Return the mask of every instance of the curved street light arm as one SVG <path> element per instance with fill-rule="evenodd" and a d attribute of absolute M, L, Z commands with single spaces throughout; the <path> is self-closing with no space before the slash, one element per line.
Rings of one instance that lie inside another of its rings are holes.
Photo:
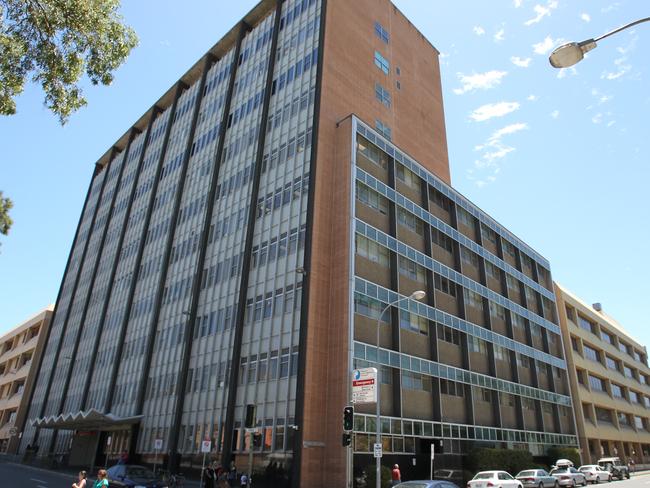
<path fill-rule="evenodd" d="M 639 24 L 642 23 L 650 21 L 650 17 L 646 17 L 629 23 L 611 31 L 601 36 L 594 39 L 592 41 L 596 42 L 619 32 L 626 29 Z"/>

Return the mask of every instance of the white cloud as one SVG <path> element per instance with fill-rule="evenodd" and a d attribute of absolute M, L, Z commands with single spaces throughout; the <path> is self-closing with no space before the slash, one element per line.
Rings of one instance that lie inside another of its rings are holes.
<path fill-rule="evenodd" d="M 540 4 L 536 4 L 533 8 L 536 15 L 534 18 L 530 19 L 523 24 L 529 26 L 539 22 L 545 17 L 550 15 L 553 9 L 557 8 L 558 4 L 557 0 L 549 0 L 546 6 Z"/>
<path fill-rule="evenodd" d="M 618 79 L 627 73 L 631 70 L 631 66 L 629 65 L 621 65 L 617 71 L 607 72 L 603 72 L 602 76 L 601 74 L 601 79 L 612 80 Z"/>
<path fill-rule="evenodd" d="M 579 18 L 585 22 L 590 22 L 591 18 L 591 16 L 587 13 L 582 13 Z"/>
<path fill-rule="evenodd" d="M 513 64 L 519 67 L 527 68 L 530 64 L 531 60 L 531 58 L 521 58 L 517 56 L 513 56 L 509 59 Z"/>
<path fill-rule="evenodd" d="M 517 8 L 521 7 L 522 3 L 522 0 L 514 0 L 514 7 Z"/>
<path fill-rule="evenodd" d="M 556 109 L 550 114 L 553 119 L 557 119 L 558 118 L 560 114 L 559 110 Z"/>
<path fill-rule="evenodd" d="M 608 127 L 614 126 L 613 125 L 617 122 L 613 120 L 609 122 L 605 125 Z"/>
<path fill-rule="evenodd" d="M 510 135 L 529 128 L 526 123 L 518 122 L 509 125 L 495 131 L 491 135 L 484 144 L 478 145 L 473 149 L 478 152 L 482 152 L 481 156 L 474 161 L 474 168 L 468 170 L 468 178 L 473 181 L 478 187 L 482 187 L 489 183 L 496 181 L 497 177 L 501 170 L 499 161 L 517 149 L 502 142 L 502 138 L 507 135 Z"/>
<path fill-rule="evenodd" d="M 518 102 L 498 102 L 500 103 L 487 104 L 480 106 L 471 113 L 469 117 L 473 120 L 479 122 L 487 120 L 496 117 L 501 117 L 517 110 L 521 107 Z"/>
<path fill-rule="evenodd" d="M 479 26 L 475 26 L 473 27 L 473 31 L 477 36 L 481 36 L 484 35 L 486 31 L 485 30 L 483 27 Z"/>
<path fill-rule="evenodd" d="M 505 39 L 504 32 L 505 34 L 505 30 L 502 28 L 494 34 L 493 38 L 495 42 L 500 42 L 504 40 Z"/>
<path fill-rule="evenodd" d="M 544 55 L 548 53 L 554 46 L 560 44 L 563 40 L 559 38 L 554 40 L 551 36 L 546 36 L 544 40 L 538 43 L 532 45 L 534 52 L 539 55 Z"/>
<path fill-rule="evenodd" d="M 603 117 L 602 113 L 599 113 L 594 116 L 593 116 L 591 120 L 594 124 L 598 124 L 602 122 L 602 117 Z"/>
<path fill-rule="evenodd" d="M 611 11 L 619 9 L 620 3 L 616 2 L 606 7 L 601 8 L 601 13 L 607 13 Z"/>
<path fill-rule="evenodd" d="M 629 53 L 634 50 L 639 36 L 635 35 L 626 46 L 620 46 L 615 50 L 622 55 L 613 61 L 616 67 L 615 71 L 606 71 L 601 74 L 601 79 L 614 80 L 620 78 L 632 70 L 632 66 L 627 62 Z"/>
<path fill-rule="evenodd" d="M 538 100 L 538 96 L 531 94 L 526 99 L 533 102 Z"/>
<path fill-rule="evenodd" d="M 507 75 L 506 71 L 491 70 L 483 73 L 475 73 L 471 75 L 466 75 L 462 73 L 457 73 L 457 76 L 461 84 L 461 88 L 454 88 L 454 93 L 459 95 L 479 89 L 486 90 L 494 87 L 500 84 L 503 77 Z"/>

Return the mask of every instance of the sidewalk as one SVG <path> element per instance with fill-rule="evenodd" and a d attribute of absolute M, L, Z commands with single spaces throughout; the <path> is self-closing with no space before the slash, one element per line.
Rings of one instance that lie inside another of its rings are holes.
<path fill-rule="evenodd" d="M 57 469 L 49 469 L 42 467 L 24 463 L 21 463 L 17 457 L 15 456 L 4 455 L 0 454 L 0 463 L 10 464 L 34 471 L 52 474 L 59 475 L 68 479 L 75 479 L 79 471 L 78 469 L 65 467 Z M 200 481 L 196 480 L 186 479 L 183 483 L 184 488 L 200 488 Z M 95 481 L 95 473 L 89 473 L 88 480 L 88 484 L 89 484 Z"/>

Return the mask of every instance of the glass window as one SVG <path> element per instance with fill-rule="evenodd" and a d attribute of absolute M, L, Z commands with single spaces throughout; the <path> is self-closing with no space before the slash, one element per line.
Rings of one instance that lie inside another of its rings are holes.
<path fill-rule="evenodd" d="M 374 27 L 375 35 L 385 43 L 389 43 L 390 38 L 389 34 L 383 27 L 380 23 L 376 21 L 374 25 Z"/>
<path fill-rule="evenodd" d="M 605 357 L 606 361 L 606 364 L 607 368 L 612 370 L 619 371 L 618 361 L 608 356 Z"/>
<path fill-rule="evenodd" d="M 468 343 L 469 341 L 469 348 L 470 352 L 482 354 L 487 354 L 487 347 L 485 341 L 477 337 L 470 337 Z"/>
<path fill-rule="evenodd" d="M 618 398 L 623 398 L 623 394 L 621 386 L 618 385 L 612 382 L 611 387 L 613 397 Z"/>
<path fill-rule="evenodd" d="M 424 335 L 428 335 L 428 320 L 413 313 L 400 309 L 400 327 L 420 333 Z"/>
<path fill-rule="evenodd" d="M 624 372 L 624 375 L 629 378 L 634 378 L 634 373 L 632 369 L 626 365 L 625 364 L 623 368 Z"/>
<path fill-rule="evenodd" d="M 375 122 L 375 126 L 378 132 L 383 135 L 386 139 L 391 140 L 392 140 L 392 132 L 391 128 L 387 125 L 383 123 L 378 119 L 376 119 Z"/>
<path fill-rule="evenodd" d="M 629 426 L 630 426 L 630 423 L 628 415 L 622 412 L 618 412 L 617 415 L 618 421 L 620 425 Z"/>
<path fill-rule="evenodd" d="M 357 148 L 358 152 L 367 158 L 367 159 L 385 169 L 387 168 L 388 159 L 388 155 L 383 151 L 373 144 L 368 141 L 363 137 L 359 136 L 357 140 Z"/>
<path fill-rule="evenodd" d="M 613 337 L 601 327 L 600 329 L 600 333 L 601 339 L 605 342 L 610 343 L 608 344 L 613 344 Z"/>
<path fill-rule="evenodd" d="M 355 237 L 356 251 L 358 255 L 378 264 L 388 267 L 389 265 L 389 253 L 388 249 L 365 237 L 357 234 Z"/>
<path fill-rule="evenodd" d="M 619 349 L 620 351 L 625 353 L 630 354 L 630 346 L 621 341 L 619 341 Z"/>
<path fill-rule="evenodd" d="M 638 394 L 635 392 L 631 390 L 628 391 L 629 397 L 629 399 L 631 403 L 640 403 L 639 400 Z"/>
<path fill-rule="evenodd" d="M 391 99 L 391 95 L 389 91 L 384 88 L 381 84 L 375 82 L 375 95 L 378 101 L 379 101 L 383 104 L 388 108 L 390 108 L 392 103 Z"/>
<path fill-rule="evenodd" d="M 362 184 L 357 182 L 356 198 L 362 203 L 378 211 L 384 215 L 388 215 L 388 203 L 387 199 L 375 191 Z"/>
<path fill-rule="evenodd" d="M 634 418 L 635 425 L 637 429 L 644 429 L 644 422 L 642 417 L 636 416 Z"/>
<path fill-rule="evenodd" d="M 377 67 L 386 74 L 388 75 L 390 71 L 390 64 L 388 60 L 382 56 L 379 52 L 380 51 L 375 51 L 374 58 L 374 62 Z"/>
<path fill-rule="evenodd" d="M 592 390 L 600 391 L 604 392 L 605 390 L 604 381 L 600 378 L 590 375 L 589 376 L 589 384 Z"/>
<path fill-rule="evenodd" d="M 581 328 L 588 331 L 593 333 L 595 330 L 595 325 L 590 321 L 581 316 L 578 316 L 578 323 Z"/>
<path fill-rule="evenodd" d="M 612 421 L 611 410 L 606 409 L 599 407 L 595 407 L 596 417 L 599 422 L 610 423 L 611 425 Z"/>
<path fill-rule="evenodd" d="M 584 357 L 593 361 L 600 361 L 600 356 L 599 351 L 596 350 L 585 344 L 583 344 Z"/>
<path fill-rule="evenodd" d="M 460 332 L 454 329 L 438 324 L 438 340 L 440 340 L 457 345 L 460 345 Z"/>

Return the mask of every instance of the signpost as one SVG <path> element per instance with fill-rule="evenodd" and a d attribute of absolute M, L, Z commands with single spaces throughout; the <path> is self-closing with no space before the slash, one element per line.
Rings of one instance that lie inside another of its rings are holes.
<path fill-rule="evenodd" d="M 200 487 L 203 487 L 203 479 L 205 468 L 205 464 L 206 456 L 211 450 L 211 441 L 208 439 L 206 439 L 202 441 L 201 448 L 201 453 L 203 453 L 202 466 L 200 481 Z"/>
<path fill-rule="evenodd" d="M 161 449 L 162 451 L 163 444 L 163 440 L 161 439 L 155 439 L 154 442 L 155 457 L 154 462 L 154 468 L 153 470 L 154 474 L 154 478 L 156 474 L 157 463 L 158 453 Z"/>
<path fill-rule="evenodd" d="M 383 455 L 382 448 L 382 444 L 378 443 L 374 443 L 374 449 L 373 454 L 374 452 L 374 458 L 381 458 Z"/>
<path fill-rule="evenodd" d="M 361 369 L 354 369 L 352 377 L 352 403 L 363 404 L 377 403 L 377 368 L 363 368 Z"/>
<path fill-rule="evenodd" d="M 430 479 L 433 480 L 434 468 L 434 467 L 435 447 L 433 443 L 431 445 L 430 443 L 430 448 L 431 452 L 430 453 Z"/>

